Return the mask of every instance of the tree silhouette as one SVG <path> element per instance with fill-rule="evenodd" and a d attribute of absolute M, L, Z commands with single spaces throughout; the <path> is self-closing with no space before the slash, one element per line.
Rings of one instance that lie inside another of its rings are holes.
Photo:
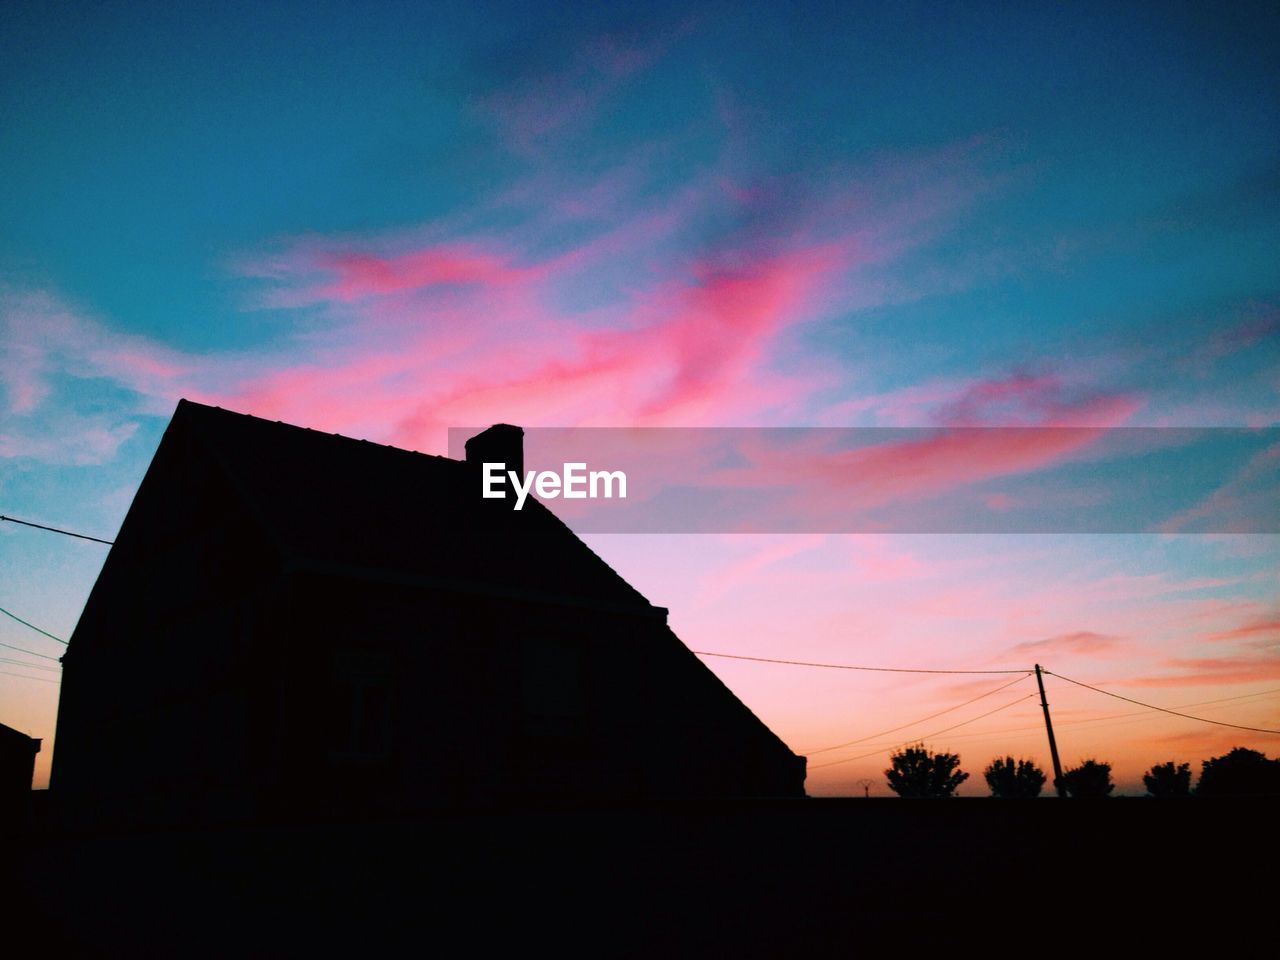
<path fill-rule="evenodd" d="M 1280 796 L 1280 759 L 1269 759 L 1261 752 L 1237 746 L 1227 754 L 1204 761 L 1201 774 L 1195 792 L 1197 796 L 1262 796 L 1275 797 Z"/>
<path fill-rule="evenodd" d="M 1186 797 L 1190 795 L 1191 773 L 1189 764 L 1185 763 L 1176 765 L 1171 761 L 1154 765 L 1143 777 L 1143 782 L 1150 796 L 1159 798 Z"/>
<path fill-rule="evenodd" d="M 1111 769 L 1110 764 L 1099 762 L 1093 759 L 1087 759 L 1078 766 L 1065 772 L 1062 777 L 1062 783 L 1068 797 L 1075 798 L 1104 798 L 1110 795 L 1114 788 L 1110 775 Z"/>
<path fill-rule="evenodd" d="M 933 753 L 924 748 L 922 743 L 899 750 L 891 755 L 892 768 L 884 771 L 890 788 L 902 797 L 911 798 L 938 798 L 952 796 L 959 785 L 968 778 L 969 774 L 958 770 L 959 756 L 951 753 Z"/>
<path fill-rule="evenodd" d="M 1032 761 L 1021 759 L 1016 762 L 1011 756 L 994 759 L 984 772 L 984 776 L 993 796 L 1003 798 L 1033 798 L 1038 797 L 1046 779 L 1045 774 Z"/>

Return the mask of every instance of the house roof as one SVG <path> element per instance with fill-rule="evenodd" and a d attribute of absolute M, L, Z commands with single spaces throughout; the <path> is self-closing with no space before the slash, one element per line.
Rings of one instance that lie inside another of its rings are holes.
<path fill-rule="evenodd" d="M 168 430 L 198 438 L 224 469 L 259 520 L 292 564 L 339 574 L 429 582 L 456 589 L 494 592 L 665 617 L 666 610 L 654 606 L 611 568 L 550 511 L 530 497 L 519 513 L 504 502 L 480 499 L 480 471 L 472 464 L 295 426 L 181 400 Z"/>
<path fill-rule="evenodd" d="M 42 742 L 41 738 L 33 738 L 22 732 L 0 723 L 0 742 L 7 743 L 10 749 L 24 748 L 31 750 L 33 755 L 39 752 Z"/>

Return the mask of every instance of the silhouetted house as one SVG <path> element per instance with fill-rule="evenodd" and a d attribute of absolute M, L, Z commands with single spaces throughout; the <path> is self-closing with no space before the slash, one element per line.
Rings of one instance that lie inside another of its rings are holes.
<path fill-rule="evenodd" d="M 803 795 L 804 765 L 668 629 L 665 609 L 652 605 L 532 497 L 518 513 L 502 500 L 481 500 L 478 460 L 522 463 L 522 430 L 499 424 L 468 442 L 468 462 L 410 452 L 181 401 L 173 415 L 65 652 L 52 789 L 62 801 L 105 813 L 129 811 L 146 818 L 254 817 L 280 810 L 360 807 L 405 810 L 440 803 L 709 795 Z"/>
<path fill-rule="evenodd" d="M 31 737 L 0 723 L 0 807 L 11 808 L 14 804 L 23 802 L 31 791 L 34 771 L 35 758 L 41 748 L 41 739 Z"/>

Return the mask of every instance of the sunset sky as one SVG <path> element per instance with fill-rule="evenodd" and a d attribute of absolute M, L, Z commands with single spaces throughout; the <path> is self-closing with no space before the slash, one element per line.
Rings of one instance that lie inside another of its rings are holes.
<path fill-rule="evenodd" d="M 1280 17 L 1274 5 L 683 4 L 46 4 L 10 2 L 0 32 L 0 512 L 112 539 L 179 397 L 411 449 L 444 454 L 450 427 L 506 421 L 529 427 L 1244 427 L 1280 427 Z M 691 649 L 824 663 L 965 670 L 1047 669 L 1141 701 L 1240 725 L 1280 729 L 1280 537 L 1271 532 L 1187 533 L 1184 519 L 1247 502 L 1277 512 L 1278 444 L 1238 462 L 1203 461 L 1207 486 L 1166 522 L 1116 533 L 587 533 L 585 540 L 656 605 Z M 886 792 L 882 774 L 891 747 L 915 739 L 961 754 L 966 794 L 986 793 L 980 770 L 997 754 L 1050 762 L 1033 681 L 1010 676 L 879 674 L 708 658 L 708 666 L 796 752 L 810 755 L 810 793 Z M 1110 760 L 1120 791 L 1140 794 L 1142 771 L 1166 759 L 1193 763 L 1238 744 L 1280 755 L 1280 738 L 1156 714 L 1048 677 L 1063 762 Z M 108 548 L 0 523 L 0 607 L 68 638 Z M 55 658 L 61 645 L 0 617 L 0 722 L 45 739 L 35 784 L 47 784 L 58 689 Z M 986 509 L 1067 492 L 1036 477 L 1088 461 L 1088 445 L 1061 445 L 1031 460 L 980 450 L 930 474 L 935 489 L 963 492 L 981 478 Z"/>

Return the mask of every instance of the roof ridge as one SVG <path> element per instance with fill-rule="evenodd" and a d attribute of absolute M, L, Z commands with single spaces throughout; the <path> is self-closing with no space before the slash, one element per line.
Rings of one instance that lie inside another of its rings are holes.
<path fill-rule="evenodd" d="M 444 455 L 428 453 L 377 441 L 318 429 L 277 419 L 273 420 L 250 413 L 197 402 L 184 397 L 179 399 L 176 412 L 185 406 L 203 412 L 199 415 L 210 413 L 241 418 L 269 425 L 276 425 L 294 430 L 353 443 L 357 443 L 410 455 L 457 463 L 465 462 Z"/>

